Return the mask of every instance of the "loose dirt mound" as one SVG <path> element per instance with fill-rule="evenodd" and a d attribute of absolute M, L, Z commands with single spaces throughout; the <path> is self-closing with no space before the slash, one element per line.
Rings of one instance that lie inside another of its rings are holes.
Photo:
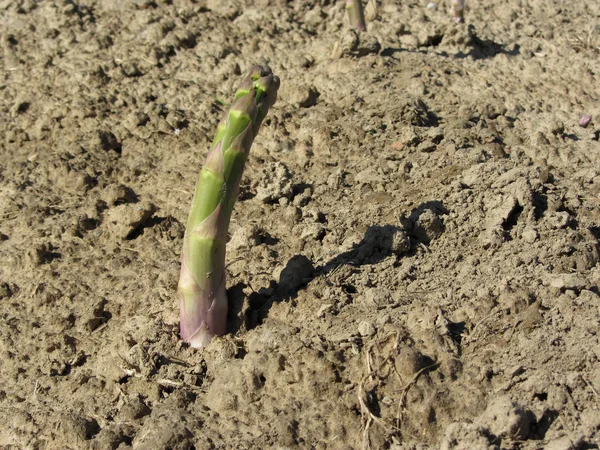
<path fill-rule="evenodd" d="M 464 25 L 455 25 L 444 6 L 412 1 L 369 2 L 367 34 L 349 31 L 342 1 L 189 1 L 185 0 L 75 1 L 0 0 L 0 438 L 0 447 L 10 449 L 437 449 L 598 449 L 600 386 L 600 275 L 598 245 L 600 233 L 600 55 L 599 2 L 529 1 L 469 2 Z M 232 224 L 228 256 L 230 333 L 198 352 L 179 341 L 176 293 L 182 237 L 196 178 L 219 120 L 239 78 L 254 63 L 268 63 L 282 79 L 281 95 L 253 147 Z M 584 113 L 594 116 L 587 129 L 577 125 Z"/>

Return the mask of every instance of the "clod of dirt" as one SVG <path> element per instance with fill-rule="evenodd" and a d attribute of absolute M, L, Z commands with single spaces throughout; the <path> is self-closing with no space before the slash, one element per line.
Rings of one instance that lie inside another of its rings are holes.
<path fill-rule="evenodd" d="M 398 354 L 396 355 L 394 363 L 396 370 L 402 378 L 403 383 L 407 383 L 420 370 L 429 365 L 431 365 L 431 359 L 425 356 L 419 351 L 412 347 L 406 346 L 402 346 L 398 348 Z"/>
<path fill-rule="evenodd" d="M 332 51 L 332 58 L 339 58 L 343 56 L 356 56 L 360 57 L 372 54 L 377 54 L 381 49 L 381 45 L 376 36 L 366 32 L 359 33 L 354 30 L 347 30 L 342 37 L 341 43 L 337 41 Z"/>
<path fill-rule="evenodd" d="M 118 205 L 108 210 L 106 215 L 105 226 L 110 235 L 114 236 L 119 239 L 124 240 L 130 237 L 155 213 L 156 207 L 150 202 L 146 200 L 139 203 Z"/>
<path fill-rule="evenodd" d="M 580 275 L 573 273 L 563 273 L 561 274 L 549 274 L 547 278 L 550 286 L 555 289 L 562 290 L 568 289 L 572 289 L 578 291 L 586 287 L 587 287 L 588 283 L 585 278 Z"/>
<path fill-rule="evenodd" d="M 65 442 L 82 442 L 90 439 L 96 435 L 100 430 L 99 424 L 93 419 L 87 419 L 74 414 L 65 414 L 59 419 L 58 428 Z"/>
<path fill-rule="evenodd" d="M 357 260 L 362 261 L 369 257 L 374 256 L 386 257 L 390 254 L 401 255 L 409 251 L 410 247 L 410 242 L 408 237 L 403 228 L 388 225 L 383 226 L 373 226 L 368 228 L 363 240 L 359 245 L 357 251 Z"/>
<path fill-rule="evenodd" d="M 468 53 L 477 42 L 473 33 L 473 28 L 468 26 L 453 26 L 447 28 L 443 36 L 440 47 L 450 50 L 453 49 L 458 52 Z"/>
<path fill-rule="evenodd" d="M 112 317 L 111 313 L 105 309 L 107 302 L 104 298 L 95 302 L 88 301 L 84 307 L 84 311 L 80 315 L 79 321 L 82 325 L 84 330 L 87 332 L 92 332 L 105 323 Z"/>
<path fill-rule="evenodd" d="M 193 447 L 194 439 L 190 428 L 197 426 L 197 421 L 184 411 L 176 408 L 172 409 L 160 408 L 158 412 L 152 414 L 145 420 L 144 425 L 139 431 L 133 441 L 133 447 L 140 450 L 186 450 Z"/>
<path fill-rule="evenodd" d="M 429 202 L 416 209 L 408 218 L 404 217 L 400 217 L 400 221 L 406 228 L 409 234 L 420 242 L 427 244 L 441 236 L 445 229 L 442 215 L 448 213 L 440 202 Z"/>
<path fill-rule="evenodd" d="M 413 232 L 416 238 L 421 242 L 428 243 L 440 236 L 444 230 L 444 227 L 442 218 L 432 210 L 429 209 L 422 212 L 414 221 Z"/>
<path fill-rule="evenodd" d="M 449 425 L 446 429 L 445 434 L 440 447 L 441 450 L 499 450 L 500 448 L 494 441 L 493 437 L 489 435 L 488 431 L 484 428 L 473 424 L 462 422 L 457 422 Z"/>
<path fill-rule="evenodd" d="M 583 441 L 584 436 L 581 434 L 572 434 L 574 435 L 569 435 L 553 440 L 549 442 L 544 446 L 544 450 L 577 450 L 581 448 Z"/>
<path fill-rule="evenodd" d="M 562 229 L 567 227 L 570 220 L 570 216 L 568 212 L 564 211 L 554 211 L 545 215 L 545 221 L 551 228 L 556 229 Z"/>
<path fill-rule="evenodd" d="M 498 298 L 498 303 L 500 307 L 508 311 L 512 314 L 517 314 L 527 309 L 535 300 L 532 294 L 527 289 L 521 288 L 507 288 L 501 292 Z"/>
<path fill-rule="evenodd" d="M 290 173 L 288 169 L 284 164 L 279 162 L 275 163 L 269 164 L 263 169 L 260 184 L 257 188 L 257 193 L 256 198 L 264 203 L 273 203 L 285 198 L 291 198 L 293 191 L 293 187 Z"/>
<path fill-rule="evenodd" d="M 41 265 L 46 264 L 57 258 L 60 258 L 60 253 L 56 252 L 57 249 L 51 244 L 47 243 L 43 243 L 38 245 L 28 253 L 28 259 L 31 264 L 35 267 Z"/>
<path fill-rule="evenodd" d="M 11 297 L 13 293 L 13 291 L 8 283 L 1 282 L 0 285 L 0 300 Z"/>
<path fill-rule="evenodd" d="M 136 63 L 129 61 L 122 63 L 121 67 L 123 74 L 127 77 L 137 77 L 142 75 L 142 73 Z"/>
<path fill-rule="evenodd" d="M 369 337 L 375 335 L 376 331 L 376 329 L 374 325 L 370 322 L 366 321 L 361 321 L 358 326 L 358 331 L 361 336 L 365 337 Z"/>
<path fill-rule="evenodd" d="M 538 239 L 539 235 L 537 231 L 532 227 L 530 226 L 526 226 L 521 234 L 521 236 L 526 243 L 531 244 L 535 242 Z"/>
<path fill-rule="evenodd" d="M 416 127 L 433 127 L 438 125 L 438 118 L 429 108 L 427 104 L 420 98 L 408 99 L 401 104 L 399 114 L 402 121 L 407 122 Z M 417 133 L 416 138 L 420 140 L 420 139 Z"/>
<path fill-rule="evenodd" d="M 488 405 L 487 409 L 479 418 L 477 422 L 480 426 L 487 428 L 494 435 L 501 438 L 521 440 L 525 440 L 529 434 L 531 424 L 536 420 L 531 412 L 511 400 L 509 396 L 502 396 L 492 400 Z"/>
<path fill-rule="evenodd" d="M 496 207 L 489 211 L 486 217 L 486 228 L 489 230 L 500 227 L 507 222 L 514 210 L 518 207 L 518 203 L 516 198 L 511 195 L 507 195 Z"/>
<path fill-rule="evenodd" d="M 142 111 L 135 111 L 130 113 L 126 120 L 126 124 L 130 126 L 127 127 L 129 128 L 141 127 L 147 124 L 151 120 L 148 114 Z"/>
<path fill-rule="evenodd" d="M 143 402 L 143 400 L 139 394 L 132 394 L 126 401 L 119 411 L 119 419 L 126 421 L 134 421 L 148 415 L 151 411 L 149 407 Z"/>
<path fill-rule="evenodd" d="M 443 32 L 440 27 L 433 24 L 427 24 L 427 25 L 419 27 L 417 34 L 418 45 L 421 47 L 428 47 L 435 46 L 439 45 L 442 40 L 444 36 Z"/>
<path fill-rule="evenodd" d="M 206 0 L 206 7 L 210 10 L 214 12 L 227 18 L 232 19 L 240 15 L 241 11 L 243 7 L 242 3 L 238 0 L 222 1 L 224 0 Z"/>
<path fill-rule="evenodd" d="M 121 145 L 116 136 L 112 132 L 108 131 L 98 131 L 98 137 L 100 141 L 101 148 L 106 151 L 113 150 L 117 151 L 119 153 L 121 150 Z"/>
<path fill-rule="evenodd" d="M 127 186 L 123 185 L 110 185 L 102 191 L 102 198 L 108 205 L 113 206 L 118 205 L 124 203 L 129 203 L 133 202 L 137 200 L 137 196 L 133 190 Z"/>
<path fill-rule="evenodd" d="M 131 425 L 123 424 L 113 424 L 103 427 L 100 431 L 94 438 L 92 445 L 93 450 L 114 449 L 120 448 L 124 450 L 130 447 L 125 447 L 126 443 L 131 443 L 132 438 L 131 437 L 135 432 Z M 119 447 L 122 443 L 124 446 Z"/>
<path fill-rule="evenodd" d="M 306 108 L 316 105 L 319 94 L 318 90 L 313 86 L 293 84 L 285 84 L 279 92 L 278 97 L 282 100 L 296 107 L 301 107 Z"/>
<path fill-rule="evenodd" d="M 240 226 L 236 228 L 231 237 L 227 245 L 229 250 L 233 251 L 247 248 L 251 248 L 261 243 L 260 233 L 260 229 L 255 225 L 251 224 L 246 226 Z"/>

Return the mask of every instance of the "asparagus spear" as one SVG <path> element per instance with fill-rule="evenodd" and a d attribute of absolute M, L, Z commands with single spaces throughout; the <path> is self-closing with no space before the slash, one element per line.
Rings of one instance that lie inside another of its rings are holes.
<path fill-rule="evenodd" d="M 346 0 L 346 9 L 348 13 L 350 24 L 358 30 L 361 31 L 366 31 L 366 25 L 363 8 L 362 0 Z"/>
<path fill-rule="evenodd" d="M 218 126 L 215 138 L 200 174 L 187 224 L 183 247 L 181 272 L 178 287 L 180 310 L 180 330 L 182 338 L 196 348 L 206 346 L 214 336 L 225 334 L 228 305 L 225 284 L 225 251 L 228 227 L 248 153 L 261 124 L 271 106 L 275 103 L 280 82 L 268 66 L 253 66 L 236 91 L 235 99 Z"/>
<path fill-rule="evenodd" d="M 451 0 L 451 6 L 450 10 L 453 17 L 453 20 L 458 24 L 460 24 L 464 22 L 464 0 Z"/>

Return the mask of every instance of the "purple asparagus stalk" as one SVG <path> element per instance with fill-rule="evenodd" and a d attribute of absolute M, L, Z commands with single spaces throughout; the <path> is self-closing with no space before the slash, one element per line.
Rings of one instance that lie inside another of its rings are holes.
<path fill-rule="evenodd" d="M 363 6 L 361 0 L 346 0 L 346 8 L 351 26 L 355 27 L 359 31 L 366 31 L 366 24 L 364 14 Z"/>
<path fill-rule="evenodd" d="M 275 103 L 280 82 L 268 66 L 254 66 L 236 91 L 235 99 L 217 128 L 217 133 L 200 174 L 187 224 L 182 253 L 182 265 L 178 288 L 180 311 L 180 336 L 193 347 L 202 347 L 208 344 L 213 336 L 225 334 L 228 305 L 225 283 L 225 252 L 228 226 L 239 189 L 239 185 L 250 148 L 262 122 L 271 106 Z"/>

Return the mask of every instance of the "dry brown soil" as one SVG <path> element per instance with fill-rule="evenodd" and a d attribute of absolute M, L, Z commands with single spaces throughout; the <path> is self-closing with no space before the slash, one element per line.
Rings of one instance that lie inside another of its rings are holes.
<path fill-rule="evenodd" d="M 600 1 L 516 0 L 469 2 L 464 26 L 453 23 L 443 3 L 434 8 L 425 1 L 372 1 L 367 5 L 368 33 L 349 31 L 342 0 L 56 0 L 0 0 L 0 449 L 346 449 L 579 450 L 599 448 L 600 418 L 600 128 Z M 217 124 L 244 72 L 254 63 L 268 63 L 281 78 L 280 95 L 252 149 L 232 223 L 228 252 L 229 332 L 202 351 L 193 350 L 179 340 L 176 289 L 183 232 L 197 176 Z M 594 116 L 587 129 L 577 124 L 584 113 Z"/>

